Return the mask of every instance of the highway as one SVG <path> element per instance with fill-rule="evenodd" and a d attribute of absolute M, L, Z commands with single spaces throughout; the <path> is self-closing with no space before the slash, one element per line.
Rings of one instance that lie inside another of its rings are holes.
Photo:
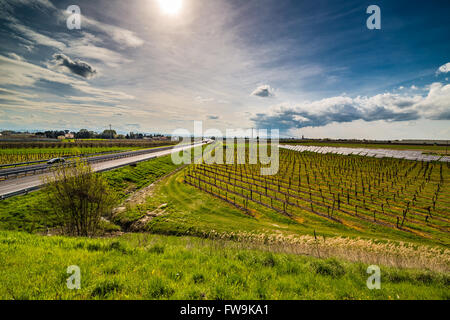
<path fill-rule="evenodd" d="M 160 157 L 194 147 L 190 144 L 189 146 L 179 147 L 168 147 L 156 149 L 149 149 L 147 153 L 134 155 L 123 158 L 117 158 L 110 160 L 103 160 L 100 162 L 91 163 L 91 166 L 94 171 L 99 172 L 110 170 L 132 164 L 158 157 Z M 0 181 L 0 199 L 5 199 L 12 196 L 26 193 L 39 188 L 44 184 L 43 181 L 44 177 L 51 174 L 51 171 L 38 174 L 21 176 L 16 178 L 12 178 Z M 194 146 L 200 145 L 199 143 Z"/>

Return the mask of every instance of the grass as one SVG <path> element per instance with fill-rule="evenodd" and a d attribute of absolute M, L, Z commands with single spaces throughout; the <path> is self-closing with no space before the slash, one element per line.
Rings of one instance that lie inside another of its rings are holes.
<path fill-rule="evenodd" d="M 256 250 L 237 246 L 234 242 L 185 237 L 166 236 L 143 234 L 129 234 L 113 239 L 90 239 L 40 236 L 23 233 L 1 231 L 0 239 L 0 299 L 291 299 L 449 299 L 449 275 L 425 271 L 399 269 L 381 266 L 381 290 L 369 290 L 366 286 L 368 264 L 350 263 L 336 259 L 317 259 L 312 257 L 272 252 L 269 247 Z M 68 265 L 78 265 L 81 270 L 81 290 L 70 290 L 66 289 L 67 269 Z"/>
<path fill-rule="evenodd" d="M 185 171 L 183 170 L 158 183 L 151 197 L 147 198 L 145 203 L 132 207 L 115 217 L 115 223 L 126 226 L 165 205 L 164 213 L 148 221 L 142 230 L 151 233 L 180 236 L 189 235 L 213 239 L 230 239 L 244 243 L 265 244 L 269 243 L 277 247 L 279 251 L 301 254 L 317 255 L 317 247 L 321 257 L 331 257 L 335 256 L 352 261 L 363 261 L 405 267 L 427 268 L 447 271 L 450 263 L 450 254 L 446 246 L 406 234 L 377 226 L 364 230 L 356 230 L 350 226 L 338 225 L 312 216 L 303 220 L 295 221 L 266 208 L 256 205 L 251 207 L 254 217 L 248 215 L 231 205 L 209 194 L 183 183 Z M 314 231 L 320 241 L 315 242 Z"/>
<path fill-rule="evenodd" d="M 46 204 L 45 195 L 45 190 L 40 190 L 29 194 L 15 197 L 0 201 L 0 229 L 7 230 L 17 230 L 30 232 L 45 231 L 47 227 L 54 227 L 54 220 Z M 172 163 L 170 156 L 166 156 L 139 163 L 135 166 L 128 166 L 108 172 L 101 173 L 107 180 L 112 188 L 118 195 L 120 199 L 123 199 L 129 194 L 155 181 L 161 177 L 169 173 L 178 167 Z"/>
<path fill-rule="evenodd" d="M 125 230 L 136 221 L 146 221 L 142 225 L 143 234 L 128 233 L 114 238 L 91 239 L 56 236 L 49 237 L 17 231 L 45 231 L 46 226 L 52 226 L 41 191 L 0 202 L 0 228 L 14 231 L 0 231 L 0 299 L 439 299 L 448 300 L 450 255 L 447 244 L 439 239 L 427 238 L 376 225 L 362 223 L 356 228 L 354 224 L 337 224 L 307 212 L 300 212 L 296 220 L 251 201 L 246 212 L 225 201 L 185 183 L 186 175 L 193 169 L 188 167 L 163 179 L 152 188 L 150 196 L 137 203 L 130 203 L 113 220 L 117 225 L 109 224 L 104 227 L 113 230 L 119 225 Z M 178 168 L 168 156 L 108 172 L 102 173 L 122 201 L 135 191 L 139 190 Z M 369 290 L 366 286 L 367 266 L 375 263 L 381 267 L 381 290 Z M 66 288 L 66 267 L 77 264 L 81 269 L 81 289 L 72 291 Z"/>
<path fill-rule="evenodd" d="M 382 240 L 410 241 L 420 244 L 429 244 L 447 247 L 448 237 L 447 233 L 441 232 L 437 238 L 423 238 L 416 234 L 363 221 L 341 224 L 323 218 L 305 210 L 300 212 L 293 218 L 282 214 L 273 210 L 249 201 L 248 208 L 248 213 L 233 206 L 234 197 L 231 188 L 227 199 L 231 204 L 223 201 L 205 192 L 184 183 L 188 175 L 194 169 L 190 167 L 160 182 L 156 187 L 151 197 L 147 198 L 143 204 L 133 207 L 117 217 L 117 222 L 127 222 L 141 218 L 147 212 L 151 212 L 164 205 L 166 214 L 155 218 L 148 224 L 146 230 L 166 234 L 194 234 L 201 235 L 213 231 L 217 233 L 230 232 L 249 232 L 257 234 L 266 233 L 302 234 L 312 235 L 315 230 L 318 235 L 327 237 L 338 236 L 364 237 L 368 239 L 376 238 Z M 448 209 L 444 206 L 447 201 L 442 195 L 438 200 L 436 208 L 440 210 L 444 219 L 447 215 Z M 425 202 L 430 200 L 426 198 L 418 199 L 418 207 L 425 206 Z M 346 206 L 346 198 L 342 197 L 342 207 Z M 350 198 L 352 202 L 356 201 L 351 194 Z M 390 205 L 394 208 L 394 203 L 390 199 Z M 439 175 L 439 170 L 435 169 L 435 174 Z M 448 194 L 447 188 L 445 187 L 444 193 Z M 370 206 L 369 199 L 365 205 Z M 361 205 L 358 212 L 362 213 Z M 372 161 L 382 161 L 377 158 Z M 446 169 L 445 177 L 449 174 Z M 373 187 L 372 192 L 378 191 Z M 327 190 L 323 187 L 324 195 Z M 226 198 L 222 193 L 222 199 Z M 369 196 L 366 189 L 366 196 Z M 401 198 L 397 197 L 397 202 Z M 420 201 L 425 201 L 423 205 Z"/>
<path fill-rule="evenodd" d="M 187 183 L 232 203 L 245 211 L 250 215 L 255 216 L 252 210 L 268 212 L 275 219 L 310 225 L 318 224 L 320 230 L 327 226 L 344 233 L 349 229 L 368 234 L 384 234 L 398 238 L 413 240 L 421 237 L 428 243 L 449 244 L 448 230 L 449 222 L 448 197 L 450 193 L 448 186 L 449 166 L 441 163 L 425 163 L 388 159 L 373 159 L 356 156 L 324 155 L 280 150 L 280 168 L 277 174 L 272 176 L 261 176 L 259 165 L 226 165 L 222 164 L 193 166 L 186 173 L 184 178 Z M 268 207 L 269 211 L 261 208 Z"/>

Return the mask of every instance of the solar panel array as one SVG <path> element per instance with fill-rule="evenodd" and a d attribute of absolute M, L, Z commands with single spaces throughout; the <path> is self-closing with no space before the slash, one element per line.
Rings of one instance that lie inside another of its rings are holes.
<path fill-rule="evenodd" d="M 294 145 L 280 145 L 280 148 L 283 148 L 295 151 L 302 152 L 314 152 L 324 154 L 332 153 L 330 154 L 349 155 L 356 155 L 372 157 L 379 158 L 385 158 L 383 157 L 420 161 L 439 161 L 448 162 L 450 161 L 450 157 L 448 156 L 430 155 L 424 154 L 420 151 L 408 150 L 377 149 L 357 148 L 335 147 L 322 147 L 316 146 Z"/>

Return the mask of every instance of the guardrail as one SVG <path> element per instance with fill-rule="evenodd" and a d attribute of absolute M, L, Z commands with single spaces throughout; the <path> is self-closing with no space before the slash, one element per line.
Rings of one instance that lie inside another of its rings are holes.
<path fill-rule="evenodd" d="M 20 166 L 32 165 L 33 164 L 48 162 L 51 159 L 47 159 L 45 160 L 39 160 L 26 162 L 14 163 L 0 165 L 0 169 L 11 167 L 14 168 Z M 69 159 L 85 157 L 90 157 L 107 154 L 114 154 L 118 152 L 112 151 L 105 151 L 103 152 L 87 154 L 82 154 L 71 156 L 63 157 L 65 156 L 63 156 L 59 158 Z M 122 151 L 118 151 L 121 153 L 126 152 L 130 152 L 133 150 L 126 150 Z"/>
<path fill-rule="evenodd" d="M 26 194 L 33 191 L 40 189 L 43 185 L 28 188 L 10 193 L 2 195 L 0 195 L 0 201 L 16 196 Z M 104 172 L 131 165 L 146 161 L 157 158 L 157 155 L 152 157 L 138 160 L 119 165 L 96 171 L 99 172 Z M 146 149 L 153 152 L 146 152 L 151 153 L 171 149 L 174 147 L 172 146 L 166 147 L 151 149 Z M 121 155 L 112 159 L 105 159 L 98 161 L 87 161 L 91 162 L 95 162 L 95 163 L 109 160 L 113 160 L 127 157 L 125 156 Z M 134 153 L 133 155 L 129 155 L 128 157 L 135 155 L 145 154 L 143 149 L 139 154 Z M 199 144 L 190 144 L 194 147 L 200 145 L 204 145 L 204 143 Z M 185 147 L 184 145 L 179 147 Z M 181 152 L 184 149 L 180 149 Z"/>
<path fill-rule="evenodd" d="M 173 148 L 173 146 L 169 146 L 167 147 L 160 147 L 156 148 L 133 151 L 124 152 L 115 154 L 110 154 L 106 155 L 87 158 L 85 159 L 90 163 L 95 163 L 114 160 L 129 157 L 141 155 L 151 153 L 168 150 Z M 49 170 L 53 165 L 45 163 L 41 165 L 30 166 L 7 169 L 0 170 L 0 178 L 4 178 L 6 179 L 11 176 L 27 175 L 27 174 L 31 173 L 35 174 L 44 172 Z"/>
<path fill-rule="evenodd" d="M 3 200 L 16 196 L 20 195 L 27 194 L 30 192 L 35 191 L 41 188 L 41 186 L 35 186 L 37 187 L 32 187 L 17 191 L 3 195 L 0 195 L 0 201 Z"/>
<path fill-rule="evenodd" d="M 35 191 L 41 188 L 42 186 L 41 184 L 40 186 L 32 187 L 17 191 L 3 195 L 0 195 L 0 201 L 3 200 L 16 196 L 20 195 L 27 194 L 30 192 Z M 97 171 L 98 172 L 103 172 L 112 170 L 131 165 L 138 164 L 138 163 L 146 161 L 157 158 L 157 156 L 153 156 L 153 157 L 148 158 L 131 162 L 124 164 L 122 164 L 108 168 Z"/>

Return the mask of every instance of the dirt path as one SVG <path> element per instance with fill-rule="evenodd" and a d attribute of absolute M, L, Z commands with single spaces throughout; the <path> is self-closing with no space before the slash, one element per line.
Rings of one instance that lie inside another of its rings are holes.
<path fill-rule="evenodd" d="M 175 174 L 180 171 L 186 167 L 186 164 L 161 177 L 149 185 L 139 190 L 132 193 L 117 207 L 113 209 L 113 217 L 125 211 L 129 207 L 134 206 L 145 203 L 146 198 L 150 197 L 153 193 L 154 189 L 159 182 Z M 155 210 L 151 212 L 147 212 L 146 216 L 145 216 L 132 224 L 137 226 L 147 222 L 153 217 L 161 215 L 161 211 L 165 205 L 161 205 L 160 207 Z"/>

